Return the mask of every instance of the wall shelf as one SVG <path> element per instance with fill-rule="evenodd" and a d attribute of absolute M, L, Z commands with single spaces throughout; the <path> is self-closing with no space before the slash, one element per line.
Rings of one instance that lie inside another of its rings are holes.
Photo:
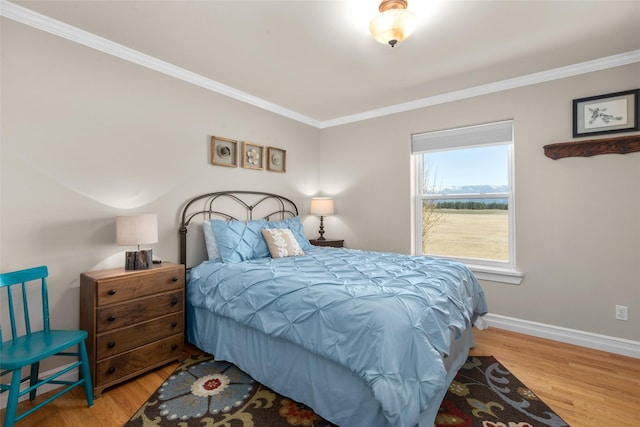
<path fill-rule="evenodd" d="M 567 157 L 588 157 L 603 154 L 625 154 L 635 152 L 640 152 L 640 134 L 635 135 L 591 140 L 550 144 L 543 147 L 545 155 L 554 160 Z"/>

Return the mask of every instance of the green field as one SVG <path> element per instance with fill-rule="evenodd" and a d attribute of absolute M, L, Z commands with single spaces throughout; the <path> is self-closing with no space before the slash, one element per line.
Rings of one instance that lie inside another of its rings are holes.
<path fill-rule="evenodd" d="M 434 255 L 455 256 L 496 260 L 508 260 L 508 214 L 506 210 L 470 210 L 436 209 L 435 212 L 444 214 L 443 219 L 429 236 L 427 241 L 424 245 L 424 253 Z"/>

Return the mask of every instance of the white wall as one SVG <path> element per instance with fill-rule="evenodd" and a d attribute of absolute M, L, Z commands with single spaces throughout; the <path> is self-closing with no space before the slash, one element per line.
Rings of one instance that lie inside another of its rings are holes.
<path fill-rule="evenodd" d="M 178 261 L 178 217 L 181 206 L 190 197 L 210 191 L 248 189 L 267 191 L 286 195 L 297 203 L 305 220 L 310 196 L 318 193 L 318 174 L 317 149 L 319 130 L 216 94 L 9 20 L 2 19 L 2 143 L 1 152 L 0 271 L 10 271 L 41 264 L 49 265 L 52 324 L 59 328 L 77 327 L 79 314 L 79 276 L 81 272 L 124 265 L 124 251 L 130 249 L 115 244 L 115 216 L 130 213 L 156 212 L 159 217 L 159 244 L 152 245 L 155 255 L 169 261 Z M 210 138 L 213 134 L 287 150 L 287 173 L 281 173 L 210 165 Z M 316 219 L 309 216 L 310 232 L 316 227 Z"/>
<path fill-rule="evenodd" d="M 5 271 L 46 263 L 51 269 L 52 316 L 57 327 L 77 327 L 80 272 L 122 265 L 125 248 L 115 246 L 114 216 L 131 212 L 158 212 L 161 238 L 153 253 L 166 260 L 177 261 L 177 217 L 181 204 L 191 196 L 208 191 L 232 189 L 256 189 L 284 194 L 296 200 L 304 216 L 308 211 L 308 198 L 320 191 L 335 196 L 337 215 L 326 218 L 327 237 L 344 238 L 348 247 L 410 253 L 412 209 L 410 135 L 414 133 L 513 118 L 516 132 L 516 199 L 518 268 L 526 275 L 520 286 L 483 282 L 492 313 L 640 341 L 640 189 L 640 153 L 551 160 L 543 156 L 542 145 L 571 140 L 571 99 L 640 87 L 640 65 L 637 64 L 328 129 L 319 130 L 224 97 L 3 18 L 2 23 L 2 116 L 0 242 L 0 270 Z M 210 166 L 209 137 L 213 134 L 287 149 L 287 174 Z M 629 305 L 629 322 L 614 321 L 614 304 Z M 317 219 L 305 218 L 309 236 L 317 234 Z"/>
<path fill-rule="evenodd" d="M 572 99 L 631 89 L 640 87 L 640 63 L 609 70 L 450 103 L 324 130 L 321 135 L 321 188 L 335 197 L 337 215 L 326 220 L 327 237 L 344 237 L 348 247 L 409 253 L 413 250 L 411 242 L 412 182 L 410 146 L 411 134 L 513 118 L 515 127 L 516 211 L 517 266 L 525 275 L 521 286 L 483 282 L 491 313 L 631 340 L 640 341 L 640 153 L 599 155 L 589 158 L 571 158 L 552 160 L 544 156 L 542 147 L 547 144 L 572 141 Z M 628 305 L 629 322 L 614 320 L 615 304 Z"/>

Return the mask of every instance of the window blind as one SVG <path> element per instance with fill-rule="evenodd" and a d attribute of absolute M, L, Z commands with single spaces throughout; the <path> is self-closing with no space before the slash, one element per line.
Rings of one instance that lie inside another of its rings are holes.
<path fill-rule="evenodd" d="M 412 135 L 412 153 L 417 153 L 431 150 L 459 148 L 476 145 L 487 145 L 512 142 L 513 136 L 513 120 L 497 122 L 438 131 L 422 133 Z"/>

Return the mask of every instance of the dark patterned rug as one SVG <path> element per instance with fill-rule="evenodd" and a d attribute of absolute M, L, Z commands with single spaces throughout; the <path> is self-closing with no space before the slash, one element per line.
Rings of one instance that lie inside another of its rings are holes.
<path fill-rule="evenodd" d="M 336 427 L 317 415 L 309 408 L 284 397 L 263 386 L 230 363 L 213 360 L 209 355 L 189 356 L 124 426 L 127 427 L 190 427 L 194 426 L 221 427 L 284 427 L 293 426 L 316 427 Z M 452 383 L 442 404 L 436 422 L 437 427 L 451 426 L 474 427 L 508 427 L 569 426 L 492 356 L 476 356 L 469 358 Z"/>
<path fill-rule="evenodd" d="M 471 356 L 459 371 L 449 387 L 448 391 L 440 407 L 436 422 L 437 427 L 451 426 L 462 427 L 532 427 L 546 426 L 559 427 L 568 427 L 568 425 L 531 391 L 492 356 Z"/>

